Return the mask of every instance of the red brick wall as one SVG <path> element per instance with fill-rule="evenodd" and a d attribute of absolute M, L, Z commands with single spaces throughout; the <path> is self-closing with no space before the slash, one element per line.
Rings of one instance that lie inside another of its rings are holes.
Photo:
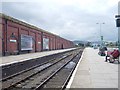
<path fill-rule="evenodd" d="M 2 53 L 2 24 L 0 24 L 0 56 Z"/>

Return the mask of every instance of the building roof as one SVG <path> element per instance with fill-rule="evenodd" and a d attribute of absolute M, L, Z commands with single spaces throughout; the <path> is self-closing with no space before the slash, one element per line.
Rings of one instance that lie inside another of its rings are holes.
<path fill-rule="evenodd" d="M 21 21 L 10 16 L 6 15 L 2 13 L 0 13 L 0 18 L 6 19 L 19 24 L 23 25 L 36 30 L 41 31 L 41 32 L 50 34 L 55 36 L 60 37 L 60 36 L 54 34 L 44 30 L 33 25 L 31 25 L 23 21 Z"/>

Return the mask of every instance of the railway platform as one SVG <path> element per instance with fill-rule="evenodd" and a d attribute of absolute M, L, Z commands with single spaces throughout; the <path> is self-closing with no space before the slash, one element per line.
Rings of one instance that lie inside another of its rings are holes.
<path fill-rule="evenodd" d="M 67 88 L 118 88 L 118 65 L 120 64 L 116 63 L 118 62 L 114 63 L 105 62 L 105 56 L 102 56 L 98 55 L 98 49 L 89 48 L 85 48 L 85 49 L 79 62 L 77 66 L 76 67 L 75 71 L 74 71 L 72 76 L 67 86 Z"/>
<path fill-rule="evenodd" d="M 30 53 L 26 54 L 16 55 L 10 56 L 0 57 L 0 66 L 3 66 L 15 63 L 17 63 L 29 60 L 42 57 L 55 54 L 60 53 L 71 50 L 75 49 L 76 48 L 71 48 L 69 49 L 56 50 L 48 51 L 40 52 L 34 53 Z"/>

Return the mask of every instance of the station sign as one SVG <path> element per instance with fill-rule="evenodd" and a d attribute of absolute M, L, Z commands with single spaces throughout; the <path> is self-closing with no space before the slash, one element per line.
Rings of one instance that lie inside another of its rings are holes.
<path fill-rule="evenodd" d="M 101 36 L 101 40 L 103 40 L 103 36 Z"/>
<path fill-rule="evenodd" d="M 116 27 L 120 27 L 120 19 L 116 19 Z"/>
<path fill-rule="evenodd" d="M 17 42 L 17 40 L 11 39 L 10 38 L 10 42 L 15 42 L 13 43 Z"/>

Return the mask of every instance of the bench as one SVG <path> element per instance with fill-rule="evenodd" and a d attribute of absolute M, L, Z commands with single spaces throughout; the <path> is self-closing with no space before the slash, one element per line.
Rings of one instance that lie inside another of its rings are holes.
<path fill-rule="evenodd" d="M 106 56 L 105 59 L 107 60 L 105 60 L 107 63 L 108 59 L 110 63 L 115 63 L 113 62 L 118 61 L 118 65 L 120 63 L 119 58 L 120 54 L 116 57 L 112 57 L 114 58 L 110 59 L 110 54 L 111 56 L 114 52 L 115 51 L 112 52 L 108 51 Z"/>

